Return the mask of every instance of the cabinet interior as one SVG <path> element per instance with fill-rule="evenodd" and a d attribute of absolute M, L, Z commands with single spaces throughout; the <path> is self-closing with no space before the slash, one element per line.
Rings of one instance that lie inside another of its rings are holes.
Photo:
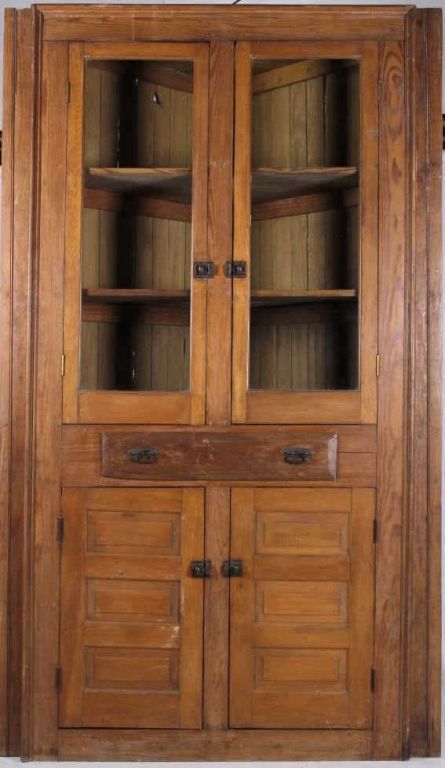
<path fill-rule="evenodd" d="M 191 188 L 192 149 L 193 63 L 184 61 L 89 61 L 85 68 L 84 93 L 84 152 L 85 182 L 83 215 L 81 385 L 83 389 L 186 391 L 189 387 L 190 331 Z"/>
<path fill-rule="evenodd" d="M 359 212 L 360 100 L 360 68 L 357 62 L 349 60 L 257 60 L 252 61 L 252 104 L 251 155 L 254 172 L 252 177 L 251 244 L 250 387 L 256 389 L 300 390 L 353 389 L 358 387 Z"/>
<path fill-rule="evenodd" d="M 288 390 L 356 389 L 358 385 L 359 275 L 359 239 L 360 67 L 354 60 L 253 60 L 252 65 L 250 319 L 250 388 Z M 181 61 L 92 61 L 86 63 L 84 93 L 84 152 L 85 182 L 83 215 L 81 389 L 178 391 L 189 389 L 190 349 L 190 286 L 191 271 L 193 63 Z"/>

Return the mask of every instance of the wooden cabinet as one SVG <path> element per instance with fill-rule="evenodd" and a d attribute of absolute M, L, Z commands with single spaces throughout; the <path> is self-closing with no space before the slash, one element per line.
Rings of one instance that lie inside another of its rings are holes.
<path fill-rule="evenodd" d="M 46 5 L 6 14 L 4 214 L 1 399 L 4 556 L 0 561 L 0 595 L 11 597 L 0 644 L 0 692 L 7 716 L 0 724 L 0 748 L 27 758 L 212 760 L 393 758 L 439 754 L 440 328 L 440 13 L 402 6 L 330 8 L 326 7 L 82 6 Z"/>

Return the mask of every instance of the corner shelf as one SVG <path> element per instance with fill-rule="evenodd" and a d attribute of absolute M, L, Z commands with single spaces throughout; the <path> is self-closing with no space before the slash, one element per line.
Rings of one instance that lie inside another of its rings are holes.
<path fill-rule="evenodd" d="M 357 300 L 357 290 L 353 289 L 315 289 L 311 290 L 255 290 L 251 291 L 251 302 L 253 306 L 258 307 L 276 306 L 294 304 L 313 302 L 342 301 L 353 301 Z"/>
<path fill-rule="evenodd" d="M 356 166 L 337 166 L 333 167 L 310 167 L 297 169 L 285 168 L 257 168 L 252 171 L 252 204 L 269 202 L 283 198 L 295 197 L 317 191 L 318 192 L 344 188 L 358 185 L 359 172 Z"/>
<path fill-rule="evenodd" d="M 186 300 L 190 298 L 190 290 L 182 290 L 178 289 L 170 290 L 166 290 L 139 288 L 130 289 L 112 288 L 87 288 L 82 290 L 82 295 L 84 302 L 89 303 L 97 302 L 124 303 L 145 303 L 153 301 L 169 301 Z"/>
<path fill-rule="evenodd" d="M 191 170 L 182 168 L 106 168 L 92 167 L 85 170 L 85 183 L 84 204 L 86 208 L 114 211 L 127 210 L 135 214 L 181 221 L 191 221 Z M 356 167 L 287 169 L 256 169 L 252 175 L 252 219 L 256 220 L 308 213 L 357 205 L 359 201 L 358 179 L 359 173 Z M 129 201 L 124 195 L 132 196 Z"/>
<path fill-rule="evenodd" d="M 114 192 L 121 192 L 129 194 L 144 193 L 151 194 L 174 201 L 190 203 L 191 197 L 191 181 L 192 173 L 190 168 L 183 168 L 159 167 L 155 168 L 91 167 L 85 170 L 85 187 L 92 189 L 97 189 Z"/>

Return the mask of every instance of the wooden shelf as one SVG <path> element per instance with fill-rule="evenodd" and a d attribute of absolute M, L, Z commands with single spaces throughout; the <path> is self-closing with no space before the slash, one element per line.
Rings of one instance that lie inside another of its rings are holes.
<path fill-rule="evenodd" d="M 108 168 L 89 168 L 85 173 L 84 207 L 114 211 L 127 210 L 136 214 L 182 221 L 191 221 L 191 171 L 187 169 L 159 168 L 148 169 Z M 286 169 L 257 169 L 252 174 L 252 216 L 255 220 L 307 213 L 358 204 L 358 170 L 354 167 L 334 167 L 328 168 Z M 134 196 L 132 201 L 126 200 L 124 194 Z M 342 190 L 340 195 L 330 190 Z"/>
<path fill-rule="evenodd" d="M 252 203 L 255 204 L 317 192 L 349 187 L 358 185 L 358 167 L 341 166 L 335 167 L 315 167 L 296 169 L 258 168 L 252 171 Z"/>
<path fill-rule="evenodd" d="M 184 203 L 191 203 L 191 168 L 108 168 L 92 167 L 85 170 L 85 187 L 92 189 L 99 189 L 114 192 L 123 192 L 129 194 L 152 194 L 159 198 Z"/>
<path fill-rule="evenodd" d="M 106 302 L 115 303 L 141 303 L 165 301 L 175 301 L 179 300 L 184 301 L 190 299 L 190 290 L 169 290 L 145 289 L 119 289 L 99 288 L 91 289 L 87 288 L 82 291 L 83 300 L 88 303 L 98 302 L 102 303 Z"/>
<path fill-rule="evenodd" d="M 253 306 L 274 306 L 314 302 L 353 301 L 357 299 L 357 291 L 354 289 L 318 289 L 314 290 L 299 290 L 295 291 L 289 290 L 255 290 L 251 292 L 251 302 Z"/>

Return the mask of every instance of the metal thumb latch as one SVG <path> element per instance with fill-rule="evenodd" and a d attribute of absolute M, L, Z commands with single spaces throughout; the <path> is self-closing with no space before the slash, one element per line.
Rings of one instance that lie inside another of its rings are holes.
<path fill-rule="evenodd" d="M 202 579 L 211 577 L 212 573 L 212 560 L 202 560 L 200 561 L 192 561 L 190 565 L 190 574 L 192 578 L 197 578 Z"/>
<path fill-rule="evenodd" d="M 194 278 L 199 279 L 209 279 L 214 277 L 215 272 L 215 268 L 213 262 L 204 262 L 196 261 L 193 265 L 193 274 Z"/>
<path fill-rule="evenodd" d="M 222 567 L 222 575 L 227 578 L 232 577 L 241 577 L 244 575 L 243 564 L 242 560 L 236 559 L 231 559 L 229 560 L 224 560 Z"/>

